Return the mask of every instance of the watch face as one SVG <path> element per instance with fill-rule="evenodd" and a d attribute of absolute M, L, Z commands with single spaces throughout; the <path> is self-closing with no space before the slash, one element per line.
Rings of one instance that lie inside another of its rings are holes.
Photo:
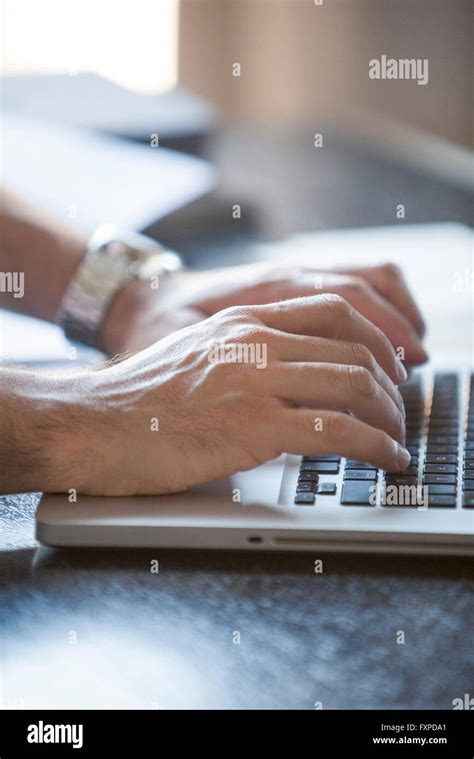
<path fill-rule="evenodd" d="M 88 251 L 63 299 L 58 320 L 64 327 L 69 337 L 93 345 L 97 345 L 97 337 L 103 320 L 113 298 L 118 290 L 131 278 L 149 279 L 154 276 L 165 276 L 182 268 L 179 256 L 163 248 L 157 243 L 149 238 L 133 233 L 121 235 L 120 230 L 115 230 L 116 236 L 107 238 L 105 231 L 100 230 L 91 240 Z"/>

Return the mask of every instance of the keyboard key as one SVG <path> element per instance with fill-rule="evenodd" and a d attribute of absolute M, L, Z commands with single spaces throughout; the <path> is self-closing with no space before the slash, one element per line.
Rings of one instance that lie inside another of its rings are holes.
<path fill-rule="evenodd" d="M 337 487 L 336 483 L 328 482 L 320 483 L 317 488 L 317 493 L 325 495 L 336 495 Z"/>
<path fill-rule="evenodd" d="M 454 424 L 459 417 L 459 410 L 455 401 L 448 401 L 455 404 L 452 409 L 446 406 L 442 406 L 435 401 L 432 406 L 429 424 L 443 424 L 447 425 Z"/>
<path fill-rule="evenodd" d="M 306 471 L 310 471 L 328 474 L 339 474 L 339 463 L 335 462 L 321 462 L 303 462 L 301 465 L 301 472 Z"/>
<path fill-rule="evenodd" d="M 428 444 L 441 445 L 453 445 L 457 440 L 457 436 L 447 435 L 437 436 L 439 435 L 432 435 L 428 433 Z"/>
<path fill-rule="evenodd" d="M 429 432 L 438 435 L 445 434 L 449 434 L 453 435 L 457 434 L 459 426 L 456 420 L 452 421 L 444 420 L 430 420 L 429 427 Z"/>
<path fill-rule="evenodd" d="M 315 497 L 314 493 L 307 493 L 303 492 L 297 494 L 293 502 L 297 505 L 313 505 L 315 502 Z"/>
<path fill-rule="evenodd" d="M 318 473 L 314 472 L 308 472 L 304 471 L 306 472 L 301 472 L 300 471 L 298 480 L 299 482 L 308 481 L 312 481 L 317 483 L 319 481 L 319 477 Z"/>
<path fill-rule="evenodd" d="M 400 504 L 398 501 L 398 496 L 402 494 L 397 493 L 395 498 L 391 493 L 390 497 L 386 497 L 381 504 L 383 507 L 390 508 L 420 508 L 420 503 L 416 502 L 416 498 L 412 499 L 408 498 L 408 499 L 403 495 L 400 499 Z"/>
<path fill-rule="evenodd" d="M 465 493 L 463 496 L 463 507 L 466 508 L 474 508 L 474 492 L 470 493 Z"/>
<path fill-rule="evenodd" d="M 344 476 L 344 480 L 369 480 L 376 481 L 377 477 L 377 473 L 376 470 L 364 470 L 350 469 L 345 472 Z"/>
<path fill-rule="evenodd" d="M 454 508 L 456 505 L 456 497 L 452 495 L 428 495 L 428 507 L 435 507 Z"/>
<path fill-rule="evenodd" d="M 455 474 L 457 469 L 457 465 L 445 464 L 425 464 L 425 474 Z"/>
<path fill-rule="evenodd" d="M 409 465 L 405 470 L 398 472 L 387 472 L 386 471 L 385 476 L 392 476 L 401 477 L 416 476 L 417 474 L 417 467 L 412 465 Z"/>
<path fill-rule="evenodd" d="M 401 485 L 405 486 L 410 485 L 417 485 L 417 478 L 412 476 L 405 477 L 397 475 L 386 474 L 385 479 L 386 486 L 391 485 Z"/>
<path fill-rule="evenodd" d="M 319 461 L 334 462 L 340 463 L 341 457 L 336 455 L 328 455 L 326 456 L 303 456 L 303 462 L 315 462 Z"/>
<path fill-rule="evenodd" d="M 474 480 L 467 480 L 463 482 L 463 490 L 466 491 L 474 491 Z"/>
<path fill-rule="evenodd" d="M 450 474 L 425 474 L 423 480 L 423 484 L 456 484 L 457 480 L 457 476 Z"/>
<path fill-rule="evenodd" d="M 374 483 L 354 480 L 354 481 L 345 481 L 342 488 L 341 504 L 348 505 L 375 506 L 374 487 Z"/>
<path fill-rule="evenodd" d="M 296 489 L 297 494 L 301 492 L 315 492 L 316 487 L 316 483 L 314 482 L 309 481 L 306 481 L 302 482 L 298 482 Z"/>
<path fill-rule="evenodd" d="M 346 461 L 346 469 L 368 470 L 372 470 L 377 471 L 377 469 L 371 464 L 355 460 L 350 460 L 350 459 Z"/>
<path fill-rule="evenodd" d="M 456 495 L 456 485 L 440 484 L 433 484 L 427 486 L 428 490 L 428 495 Z"/>
<path fill-rule="evenodd" d="M 467 470 L 474 470 L 474 460 L 472 461 L 465 461 L 464 464 L 464 469 Z"/>
<path fill-rule="evenodd" d="M 435 454 L 439 453 L 444 454 L 457 454 L 458 449 L 457 445 L 430 445 L 428 442 L 427 449 L 427 454 Z"/>
<path fill-rule="evenodd" d="M 442 454 L 428 453 L 426 456 L 426 463 L 433 464 L 457 464 L 457 456 L 452 454 Z"/>

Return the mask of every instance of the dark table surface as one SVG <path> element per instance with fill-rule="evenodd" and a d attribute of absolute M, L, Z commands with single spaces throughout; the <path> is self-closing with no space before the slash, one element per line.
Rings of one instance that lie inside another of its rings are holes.
<path fill-rule="evenodd" d="M 327 708 L 451 708 L 452 700 L 473 690 L 472 627 L 472 565 L 467 560 L 446 558 L 305 554 L 127 550 L 55 550 L 37 547 L 33 535 L 33 518 L 37 495 L 4 497 L 0 503 L 0 522 L 4 543 L 0 558 L 2 582 L 3 700 L 10 706 L 65 708 L 315 708 L 315 703 Z M 323 573 L 314 573 L 314 560 L 323 559 Z M 150 572 L 154 559 L 159 561 L 159 572 Z"/>
<path fill-rule="evenodd" d="M 8 708 L 172 708 L 316 708 L 452 708 L 453 699 L 474 692 L 472 562 L 463 559 L 356 555 L 116 550 L 55 550 L 39 547 L 34 538 L 34 515 L 38 494 L 0 497 L 1 702 Z M 345 150 L 323 157 L 331 194 L 324 193 L 324 176 L 318 175 L 318 188 L 304 181 L 304 168 L 293 165 L 299 181 L 282 190 L 283 168 L 276 160 L 272 164 L 280 190 L 277 205 L 284 213 L 287 229 L 310 228 L 311 208 L 318 208 L 317 228 L 337 226 L 344 217 L 348 224 L 384 223 L 391 220 L 376 214 L 368 198 L 384 203 L 402 197 L 412 215 L 410 221 L 467 220 L 471 201 L 464 192 L 432 180 L 359 155 Z M 323 573 L 314 573 L 314 560 L 323 558 Z M 159 561 L 159 572 L 151 572 L 153 560 Z M 242 164 L 238 149 L 234 159 Z"/>

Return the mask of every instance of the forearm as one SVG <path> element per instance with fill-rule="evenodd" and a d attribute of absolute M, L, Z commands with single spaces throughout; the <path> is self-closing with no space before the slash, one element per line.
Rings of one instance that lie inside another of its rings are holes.
<path fill-rule="evenodd" d="M 54 321 L 62 297 L 68 284 L 84 255 L 86 242 L 82 235 L 24 203 L 3 189 L 0 194 L 0 307 L 13 310 L 47 320 Z"/>
<path fill-rule="evenodd" d="M 88 375 L 52 377 L 43 373 L 13 368 L 0 368 L 0 493 L 37 491 L 66 492 L 71 488 L 81 489 L 77 462 L 84 464 L 84 442 L 87 438 L 88 410 L 87 392 L 82 392 L 81 385 Z"/>

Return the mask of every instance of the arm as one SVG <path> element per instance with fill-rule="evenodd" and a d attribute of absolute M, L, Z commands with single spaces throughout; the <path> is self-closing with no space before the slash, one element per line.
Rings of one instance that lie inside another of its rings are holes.
<path fill-rule="evenodd" d="M 0 291 L 0 307 L 16 311 L 50 321 L 54 321 L 61 299 L 67 286 L 85 253 L 86 241 L 82 235 L 20 200 L 6 190 L 0 190 L 0 272 L 16 272 L 24 275 L 24 295 L 20 298 L 14 297 L 14 293 Z"/>
<path fill-rule="evenodd" d="M 0 273 L 14 274 L 23 276 L 24 294 L 20 297 L 0 286 L 0 307 L 50 321 L 55 321 L 62 298 L 86 252 L 87 240 L 84 235 L 0 187 Z M 170 309 L 167 301 L 161 307 L 161 294 L 153 290 L 146 284 L 133 280 L 122 288 L 112 302 L 102 326 L 100 337 L 100 343 L 105 352 L 111 354 L 138 350 L 176 330 L 197 322 L 206 315 L 191 304 L 181 303 L 178 307 Z"/>
<path fill-rule="evenodd" d="M 385 335 L 338 296 L 317 296 L 267 305 L 231 308 L 175 334 L 120 363 L 101 370 L 55 376 L 9 368 L 0 369 L 0 492 L 38 491 L 66 492 L 73 487 L 78 493 L 104 495 L 158 494 L 182 491 L 196 485 L 254 467 L 285 452 L 309 455 L 335 453 L 397 471 L 406 468 L 411 457 L 404 447 L 405 429 L 403 405 L 397 386 L 407 375 Z M 240 346 L 245 352 L 228 362 L 215 348 Z M 250 347 L 259 347 L 261 362 L 252 357 Z"/>
<path fill-rule="evenodd" d="M 68 483 L 68 475 L 75 457 L 72 448 L 75 437 L 73 424 L 81 417 L 85 418 L 86 409 L 81 399 L 77 378 L 67 376 L 53 378 L 42 372 L 36 372 L 15 368 L 5 367 L 0 369 L 0 493 L 36 491 L 64 491 L 76 486 Z M 76 427 L 77 434 L 80 441 L 81 431 Z"/>

